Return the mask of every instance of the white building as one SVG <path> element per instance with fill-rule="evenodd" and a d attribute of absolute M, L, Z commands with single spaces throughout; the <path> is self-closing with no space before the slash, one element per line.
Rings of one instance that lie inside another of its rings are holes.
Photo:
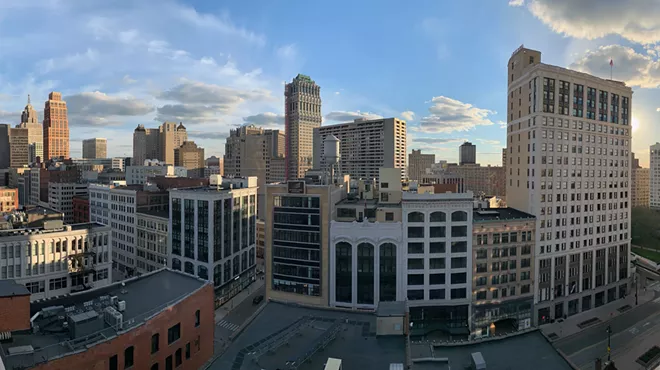
<path fill-rule="evenodd" d="M 660 209 L 660 142 L 650 146 L 650 172 L 649 176 L 650 198 L 650 207 L 653 209 Z"/>
<path fill-rule="evenodd" d="M 632 284 L 630 270 L 631 140 L 631 114 L 632 90 L 622 82 L 609 80 L 542 63 L 540 52 L 522 47 L 513 52 L 508 64 L 507 127 L 506 201 L 508 206 L 535 215 L 537 219 L 535 258 L 535 323 L 540 324 L 589 310 L 629 295 Z"/>
<path fill-rule="evenodd" d="M 168 252 L 171 268 L 188 273 L 214 282 L 216 290 L 254 269 L 256 262 L 256 237 L 257 177 L 223 179 L 215 174 L 211 179 L 212 186 L 205 187 L 170 190 L 170 206 Z"/>
<path fill-rule="evenodd" d="M 117 169 L 121 171 L 124 171 L 125 165 L 125 158 L 121 157 L 114 157 L 112 158 L 111 167 L 113 169 Z"/>
<path fill-rule="evenodd" d="M 136 215 L 137 219 L 136 268 L 139 273 L 147 273 L 161 268 L 168 265 L 168 257 L 167 252 L 169 219 L 169 215 L 168 211 L 155 211 L 139 210 Z"/>
<path fill-rule="evenodd" d="M 186 167 L 181 167 L 164 164 L 155 160 L 153 161 L 147 160 L 143 166 L 126 166 L 126 181 L 127 185 L 141 184 L 145 184 L 149 177 L 159 176 L 182 177 L 187 177 L 188 175 Z"/>
<path fill-rule="evenodd" d="M 48 221 L 44 227 L 39 228 L 4 230 L 0 231 L 0 279 L 14 279 L 17 283 L 25 285 L 32 294 L 31 300 L 50 298 L 88 289 L 102 287 L 111 283 L 111 248 L 109 227 L 94 223 L 63 225 L 61 221 Z"/>
<path fill-rule="evenodd" d="M 48 185 L 49 208 L 56 210 L 64 214 L 64 222 L 68 224 L 73 223 L 73 197 L 78 196 L 87 195 L 88 193 L 87 184 L 69 183 L 56 183 L 50 182 Z"/>

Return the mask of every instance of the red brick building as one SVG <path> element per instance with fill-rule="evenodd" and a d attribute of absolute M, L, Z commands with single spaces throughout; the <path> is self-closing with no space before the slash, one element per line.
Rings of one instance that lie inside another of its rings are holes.
<path fill-rule="evenodd" d="M 90 222 L 89 219 L 89 200 L 88 196 L 74 196 L 72 201 L 73 205 L 73 223 L 86 223 Z"/>
<path fill-rule="evenodd" d="M 0 187 L 0 213 L 5 212 L 11 212 L 19 208 L 19 204 L 18 189 L 11 188 L 5 187 Z"/>
<path fill-rule="evenodd" d="M 22 310 L 28 312 L 27 321 L 29 329 L 29 316 L 41 312 L 34 323 L 37 327 L 48 325 L 51 330 L 63 330 L 67 344 L 62 346 L 62 332 L 55 334 L 44 332 L 33 334 L 29 331 L 15 334 L 11 343 L 2 343 L 2 353 L 8 353 L 9 348 L 30 345 L 36 346 L 33 353 L 3 357 L 6 368 L 20 366 L 30 369 L 66 370 L 81 369 L 115 370 L 132 369 L 138 370 L 199 369 L 212 357 L 214 338 L 214 292 L 211 283 L 187 274 L 166 269 L 157 271 L 110 286 L 44 302 L 34 302 L 29 308 L 29 296 Z M 53 310 L 61 310 L 68 325 L 62 325 L 53 320 Z M 3 312 L 11 308 L 10 315 L 16 313 L 17 307 L 6 307 L 0 300 L 0 318 L 4 317 Z M 110 324 L 108 318 L 120 316 L 124 319 Z"/>
<path fill-rule="evenodd" d="M 18 284 L 13 280 L 0 280 L 0 333 L 11 332 L 30 329 L 30 313 L 29 309 L 30 301 L 30 293 L 24 285 Z"/>

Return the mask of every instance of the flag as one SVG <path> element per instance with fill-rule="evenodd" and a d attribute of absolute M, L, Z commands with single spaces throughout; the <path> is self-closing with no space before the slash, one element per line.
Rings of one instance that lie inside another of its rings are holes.
<path fill-rule="evenodd" d="M 612 68 L 613 64 L 613 60 L 611 58 L 609 64 Z"/>

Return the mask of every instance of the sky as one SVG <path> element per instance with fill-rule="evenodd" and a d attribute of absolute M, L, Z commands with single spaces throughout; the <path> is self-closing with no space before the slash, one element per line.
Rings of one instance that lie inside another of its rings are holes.
<path fill-rule="evenodd" d="M 660 5 L 657 0 L 417 0 L 409 3 L 396 0 L 331 1 L 273 0 L 228 1 L 196 0 L 1 0 L 0 5 L 0 123 L 18 124 L 29 93 L 40 117 L 49 91 L 61 91 L 68 105 L 72 157 L 81 157 L 81 140 L 94 137 L 108 138 L 108 156 L 132 156 L 132 132 L 139 123 L 154 128 L 164 121 L 184 122 L 190 138 L 205 148 L 205 156 L 222 155 L 229 130 L 249 123 L 268 128 L 283 128 L 284 84 L 300 73 L 308 75 L 321 87 L 324 124 L 347 122 L 359 117 L 400 117 L 408 122 L 408 148 L 436 154 L 436 160 L 457 161 L 459 145 L 467 139 L 477 145 L 477 161 L 483 164 L 501 165 L 501 149 L 505 146 L 506 66 L 511 53 L 521 45 L 542 52 L 542 62 L 610 78 L 610 58 L 614 62 L 613 77 L 633 87 L 633 149 L 643 166 L 648 166 L 648 146 L 660 140 L 655 123 L 660 114 Z"/>

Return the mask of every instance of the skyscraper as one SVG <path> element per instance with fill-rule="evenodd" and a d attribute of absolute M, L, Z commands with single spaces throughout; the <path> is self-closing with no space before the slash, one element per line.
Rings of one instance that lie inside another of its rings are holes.
<path fill-rule="evenodd" d="M 67 115 L 67 109 L 66 102 L 62 100 L 61 92 L 50 92 L 49 99 L 45 104 L 43 127 L 43 143 L 44 161 L 59 157 L 70 158 L 69 141 L 69 127 Z"/>
<path fill-rule="evenodd" d="M 285 123 L 286 145 L 286 177 L 290 179 L 303 178 L 307 169 L 312 169 L 313 155 L 313 129 L 322 125 L 320 88 L 309 76 L 298 74 L 291 83 L 285 85 Z"/>
<path fill-rule="evenodd" d="M 174 165 L 177 166 L 187 168 L 189 177 L 200 178 L 204 176 L 204 148 L 200 147 L 193 141 L 186 141 L 178 148 L 174 149 Z"/>
<path fill-rule="evenodd" d="M 465 142 L 460 146 L 459 151 L 459 165 L 470 164 L 476 164 L 476 146 L 469 142 Z"/>
<path fill-rule="evenodd" d="M 21 122 L 18 127 L 28 130 L 28 145 L 31 149 L 29 152 L 29 163 L 35 163 L 38 156 L 43 162 L 43 134 L 44 132 L 42 124 L 38 120 L 38 114 L 31 104 L 30 94 L 28 96 L 28 101 L 21 115 Z"/>
<path fill-rule="evenodd" d="M 13 168 L 18 168 L 26 166 L 29 164 L 29 129 L 20 127 L 18 124 L 17 127 L 10 129 L 9 141 L 10 153 L 10 166 Z"/>
<path fill-rule="evenodd" d="M 632 284 L 630 277 L 630 201 L 631 89 L 621 82 L 603 79 L 559 67 L 541 63 L 541 52 L 520 47 L 512 55 L 508 63 L 507 144 L 508 154 L 506 198 L 508 206 L 536 215 L 535 279 L 534 322 L 540 324 L 582 312 L 626 296 Z"/>
<path fill-rule="evenodd" d="M 435 162 L 435 154 L 422 154 L 422 151 L 413 149 L 411 154 L 408 155 L 408 178 L 411 180 L 415 180 L 420 181 L 426 173 L 427 169 L 430 170 Z"/>
<path fill-rule="evenodd" d="M 107 158 L 107 139 L 103 138 L 92 138 L 90 139 L 83 140 L 82 145 L 82 154 L 83 158 L 88 159 Z"/>
<path fill-rule="evenodd" d="M 133 134 L 133 164 L 139 166 L 144 165 L 144 161 L 156 159 L 171 165 L 174 165 L 174 150 L 182 145 L 187 139 L 187 132 L 185 126 L 181 123 L 177 124 L 174 122 L 165 122 L 157 128 L 151 129 L 145 128 L 144 125 L 138 125 Z"/>
<path fill-rule="evenodd" d="M 10 167 L 10 133 L 11 127 L 7 124 L 0 124 L 0 169 L 5 169 Z"/>

